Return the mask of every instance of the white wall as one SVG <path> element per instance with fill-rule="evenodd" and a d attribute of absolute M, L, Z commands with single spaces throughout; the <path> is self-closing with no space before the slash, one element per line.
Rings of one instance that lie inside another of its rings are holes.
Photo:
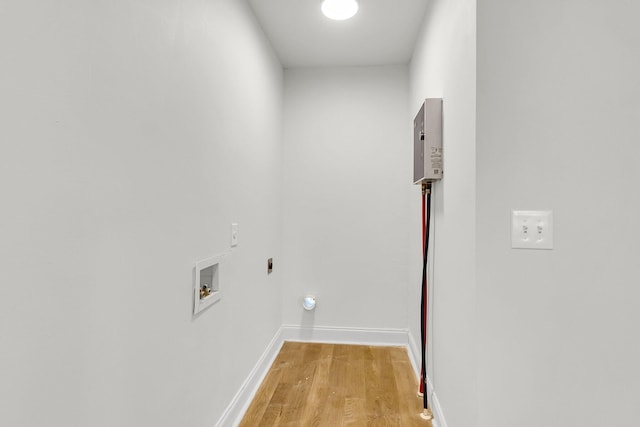
<path fill-rule="evenodd" d="M 244 1 L 31 1 L 0 3 L 0 194 L 2 199 L 0 234 L 0 424 L 8 426 L 213 426 L 282 322 L 281 307 L 281 201 L 282 71 Z M 234 220 L 240 224 L 240 242 L 221 266 L 223 299 L 196 319 L 192 318 L 192 269 L 196 260 L 229 250 L 229 226 Z M 277 270 L 266 276 L 266 259 L 273 255 Z"/>
<path fill-rule="evenodd" d="M 405 329 L 407 324 L 406 312 L 408 240 L 407 208 L 411 185 L 411 129 L 407 120 L 408 73 L 405 66 L 361 68 L 293 69 L 285 71 L 284 220 L 284 323 L 295 325 Z M 301 299 L 306 292 L 316 293 L 318 300 L 317 309 L 313 313 L 302 312 Z"/>
<path fill-rule="evenodd" d="M 527 426 L 629 426 L 637 425 L 637 401 L 640 394 L 640 345 L 636 335 L 640 320 L 637 263 L 639 233 L 633 224 L 640 215 L 640 197 L 636 186 L 640 179 L 640 126 L 640 62 L 637 56 L 640 48 L 640 3 L 622 0 L 609 2 L 572 0 L 539 2 L 486 0 L 478 7 L 477 286 L 480 340 L 478 382 L 479 425 L 496 427 Z M 510 209 L 553 209 L 555 225 L 554 250 L 550 251 L 510 250 L 509 223 Z"/>
<path fill-rule="evenodd" d="M 434 257 L 430 283 L 432 307 L 428 374 L 449 426 L 474 426 L 476 422 L 475 267 L 475 93 L 476 89 L 475 70 L 476 37 L 475 26 L 475 1 L 467 0 L 446 1 L 437 0 L 430 2 L 410 67 L 410 116 L 412 120 L 425 98 L 443 98 L 443 123 L 444 179 L 434 185 L 433 208 L 435 228 L 430 252 Z M 416 185 L 411 194 L 411 231 L 411 283 L 408 302 L 410 332 L 419 346 L 420 339 L 420 286 L 422 269 L 420 189 Z"/>

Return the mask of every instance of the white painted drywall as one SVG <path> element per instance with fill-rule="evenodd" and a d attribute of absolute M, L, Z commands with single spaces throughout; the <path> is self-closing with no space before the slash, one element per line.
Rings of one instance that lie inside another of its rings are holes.
<path fill-rule="evenodd" d="M 26 0 L 0 3 L 0 260 L 0 426 L 52 426 L 214 426 L 281 324 L 281 202 L 282 70 L 244 1 L 112 1 L 92 2 L 65 0 L 51 2 Z M 223 299 L 194 320 L 192 316 L 192 270 L 197 260 L 230 250 L 230 222 L 239 222 L 240 243 L 221 264 L 220 277 Z M 275 257 L 275 271 L 270 277 L 266 274 L 266 258 Z"/>
<path fill-rule="evenodd" d="M 430 349 L 428 373 L 449 426 L 474 426 L 476 421 L 475 272 L 475 120 L 476 2 L 469 0 L 437 0 L 429 3 L 423 25 L 410 67 L 410 117 L 412 121 L 425 98 L 443 98 L 443 125 L 444 179 L 434 184 L 433 209 L 435 227 L 430 251 L 433 256 L 430 285 L 432 305 L 430 332 L 432 345 Z M 420 343 L 420 286 L 422 269 L 420 188 L 416 185 L 411 194 L 410 207 L 411 229 L 410 246 L 409 329 L 416 343 Z"/>
<path fill-rule="evenodd" d="M 284 322 L 291 325 L 381 328 L 406 328 L 407 263 L 408 259 L 408 199 L 411 189 L 411 130 L 407 119 L 408 71 L 406 66 L 308 69 L 287 69 L 285 75 L 284 201 Z M 317 296 L 317 308 L 312 312 L 305 312 L 301 304 L 303 295 L 309 291 Z"/>
<path fill-rule="evenodd" d="M 477 276 L 479 352 L 478 389 L 479 426 L 505 427 L 552 426 L 605 426 L 629 427 L 638 425 L 637 403 L 640 392 L 640 344 L 637 328 L 640 323 L 638 275 L 638 231 L 634 224 L 640 216 L 640 196 L 636 186 L 640 181 L 640 126 L 640 26 L 640 3 L 633 1 L 582 1 L 538 2 L 485 0 L 478 5 L 477 235 Z M 552 209 L 554 214 L 554 250 L 550 251 L 511 250 L 509 240 L 510 209 Z"/>

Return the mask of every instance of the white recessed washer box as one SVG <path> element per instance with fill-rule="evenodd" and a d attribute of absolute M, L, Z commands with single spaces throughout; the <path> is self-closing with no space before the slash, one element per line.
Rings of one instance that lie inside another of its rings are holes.
<path fill-rule="evenodd" d="M 194 290 L 194 303 L 193 314 L 195 315 L 221 299 L 222 295 L 220 288 L 220 265 L 225 255 L 221 254 L 200 261 L 196 263 L 195 271 Z"/>

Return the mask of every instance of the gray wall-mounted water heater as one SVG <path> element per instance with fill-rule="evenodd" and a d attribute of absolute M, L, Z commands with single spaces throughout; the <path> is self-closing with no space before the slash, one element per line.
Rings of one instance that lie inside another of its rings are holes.
<path fill-rule="evenodd" d="M 414 120 L 414 184 L 418 184 L 442 179 L 443 173 L 442 120 L 442 110 L 443 100 L 440 98 L 428 98 L 422 105 Z"/>

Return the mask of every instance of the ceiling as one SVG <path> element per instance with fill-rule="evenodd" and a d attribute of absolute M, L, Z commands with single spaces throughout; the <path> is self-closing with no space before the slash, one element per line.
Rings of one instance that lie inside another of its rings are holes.
<path fill-rule="evenodd" d="M 357 66 L 400 64 L 409 62 L 425 12 L 428 0 L 359 0 L 359 12 L 351 19 L 344 21 L 333 21 L 325 17 L 321 11 L 322 0 L 248 0 L 266 34 L 285 68 L 305 67 Z"/>

